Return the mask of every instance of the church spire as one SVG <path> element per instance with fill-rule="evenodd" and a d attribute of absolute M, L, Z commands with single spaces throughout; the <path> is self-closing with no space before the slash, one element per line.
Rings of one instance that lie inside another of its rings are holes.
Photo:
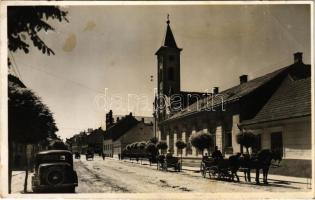
<path fill-rule="evenodd" d="M 173 34 L 171 29 L 170 26 L 169 13 L 167 16 L 167 22 L 166 20 L 167 26 L 167 28 L 165 37 L 164 46 L 169 47 L 178 48 Z"/>

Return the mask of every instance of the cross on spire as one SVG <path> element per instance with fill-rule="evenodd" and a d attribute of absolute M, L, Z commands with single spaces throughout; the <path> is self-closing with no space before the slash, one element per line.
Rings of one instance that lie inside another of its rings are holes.
<path fill-rule="evenodd" d="M 167 28 L 164 42 L 164 46 L 170 47 L 174 47 L 177 48 L 177 46 L 175 40 L 175 39 L 171 30 L 170 25 L 169 14 L 167 14 L 167 19 L 166 24 L 167 22 Z"/>

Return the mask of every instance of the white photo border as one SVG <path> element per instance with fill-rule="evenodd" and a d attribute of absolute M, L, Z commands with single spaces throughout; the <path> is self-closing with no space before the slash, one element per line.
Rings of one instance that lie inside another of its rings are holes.
<path fill-rule="evenodd" d="M 313 1 L 10 1 L 0 1 L 0 31 L 1 35 L 0 40 L 0 96 L 0 161 L 0 181 L 1 179 L 0 197 L 12 199 L 20 198 L 27 199 L 105 199 L 190 199 L 251 199 L 255 198 L 290 199 L 308 199 L 315 198 L 315 172 L 314 168 L 315 162 L 314 160 L 315 156 L 314 116 L 314 88 L 314 5 Z M 72 194 L 8 194 L 8 123 L 7 80 L 7 76 L 8 72 L 7 63 L 8 50 L 7 45 L 7 7 L 15 5 L 46 5 L 69 6 L 85 6 L 116 5 L 121 6 L 144 5 L 148 6 L 161 5 L 220 5 L 297 5 L 300 4 L 310 5 L 311 13 L 310 12 L 311 22 L 311 78 L 312 100 L 312 129 L 312 192 L 284 192 L 280 193 L 274 192 L 250 193 L 238 193 L 232 192 L 228 193 L 193 193 L 193 192 L 182 194 L 184 193 L 94 193 Z"/>

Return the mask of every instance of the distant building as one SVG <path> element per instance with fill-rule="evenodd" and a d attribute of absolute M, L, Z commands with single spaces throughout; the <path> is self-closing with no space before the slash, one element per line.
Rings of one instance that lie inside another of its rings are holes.
<path fill-rule="evenodd" d="M 104 132 L 105 131 L 100 128 L 93 130 L 91 130 L 89 136 L 88 134 L 86 138 L 87 140 L 88 149 L 92 152 L 96 153 L 97 154 L 101 154 L 103 149 Z"/>
<path fill-rule="evenodd" d="M 135 116 L 133 117 L 139 121 L 144 121 L 144 123 L 151 124 L 149 123 L 154 123 L 154 119 L 153 117 L 143 116 Z M 114 120 L 114 124 L 118 122 L 118 121 L 124 117 L 126 116 L 122 115 L 113 115 Z"/>
<path fill-rule="evenodd" d="M 105 156 L 109 157 L 113 157 L 113 141 L 110 134 L 105 132 L 104 136 L 103 147 L 103 152 L 105 155 Z"/>
<path fill-rule="evenodd" d="M 70 144 L 71 150 L 73 153 L 77 152 L 83 154 L 85 154 L 88 148 L 87 137 L 88 136 L 86 132 L 84 131 L 83 131 L 78 134 L 76 134 L 70 138 L 68 140 Z"/>
<path fill-rule="evenodd" d="M 190 143 L 189 139 L 191 135 L 197 132 L 209 133 L 213 139 L 213 146 L 209 147 L 211 152 L 215 145 L 227 156 L 241 151 L 240 146 L 236 140 L 236 135 L 242 131 L 247 130 L 252 131 L 260 137 L 259 142 L 260 149 L 265 148 L 279 151 L 283 154 L 285 166 L 281 169 L 282 173 L 295 171 L 302 172 L 296 169 L 304 169 L 306 176 L 310 176 L 311 170 L 311 66 L 303 63 L 301 52 L 294 54 L 293 64 L 251 80 L 245 75 L 240 76 L 240 84 L 221 92 L 218 87 L 214 87 L 211 93 L 199 96 L 199 100 L 195 102 L 182 103 L 182 107 L 177 110 L 172 107 L 160 107 L 161 99 L 155 100 L 158 131 L 158 139 L 167 141 L 168 149 L 175 155 L 179 155 L 175 144 L 180 138 L 189 145 L 184 149 L 183 154 L 186 159 L 200 158 L 201 154 Z M 167 29 L 164 44 L 156 53 L 158 66 L 158 95 L 171 100 L 171 105 L 177 101 L 173 97 L 182 95 L 180 84 L 180 53 L 182 49 L 178 48 L 171 30 L 169 21 L 167 21 Z"/>
<path fill-rule="evenodd" d="M 153 122 L 146 123 L 143 117 L 139 122 L 131 113 L 123 117 L 116 121 L 116 123 L 106 130 L 104 136 L 103 150 L 106 156 L 114 157 L 118 157 L 119 153 L 121 155 L 123 149 L 129 144 L 135 142 L 144 141 L 148 140 L 154 136 L 153 131 Z"/>

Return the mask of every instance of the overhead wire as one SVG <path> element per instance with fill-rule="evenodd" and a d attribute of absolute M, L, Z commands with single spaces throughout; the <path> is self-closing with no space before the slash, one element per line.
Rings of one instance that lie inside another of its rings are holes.
<path fill-rule="evenodd" d="M 30 68 L 45 74 L 49 75 L 58 79 L 59 79 L 70 82 L 73 84 L 77 85 L 84 88 L 97 93 L 101 93 L 105 92 L 98 89 L 93 88 L 83 84 L 64 77 L 58 76 L 57 75 L 46 71 L 41 69 L 25 65 L 25 67 Z"/>

